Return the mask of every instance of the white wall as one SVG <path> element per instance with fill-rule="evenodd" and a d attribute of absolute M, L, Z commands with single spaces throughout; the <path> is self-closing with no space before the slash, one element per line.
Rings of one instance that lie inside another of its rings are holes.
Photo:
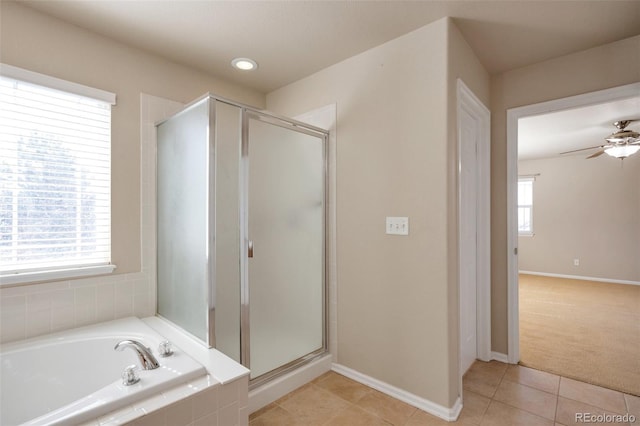
<path fill-rule="evenodd" d="M 534 237 L 519 236 L 519 270 L 619 280 L 640 281 L 640 195 L 640 155 L 635 155 L 623 161 L 605 155 L 587 160 L 585 154 L 547 159 L 520 161 L 518 165 L 519 174 L 539 174 L 534 183 Z M 574 266 L 573 261 L 579 258 L 579 266 Z"/>

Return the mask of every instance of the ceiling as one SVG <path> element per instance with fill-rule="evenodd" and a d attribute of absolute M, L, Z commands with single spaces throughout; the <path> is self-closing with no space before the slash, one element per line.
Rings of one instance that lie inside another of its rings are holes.
<path fill-rule="evenodd" d="M 640 119 L 640 95 L 631 98 L 571 109 L 522 118 L 518 120 L 518 159 L 523 160 L 556 157 L 563 152 L 606 144 L 605 138 L 618 130 L 612 123 L 626 119 Z M 572 155 L 586 157 L 596 152 L 596 149 L 563 155 Z M 628 125 L 627 129 L 640 131 L 640 120 Z M 605 155 L 601 158 L 611 158 Z"/>
<path fill-rule="evenodd" d="M 425 1 L 222 1 L 152 0 L 148 1 L 92 0 L 17 0 L 23 4 L 79 26 L 225 79 L 267 93 L 366 50 L 446 16 L 451 16 L 488 71 L 497 73 L 640 34 L 640 1 L 555 0 L 533 1 L 522 0 L 500 1 L 467 0 Z M 243 72 L 232 69 L 229 62 L 236 57 L 249 57 L 260 63 L 257 71 Z"/>
<path fill-rule="evenodd" d="M 16 0 L 22 4 L 95 32 L 233 82 L 267 93 L 380 44 L 447 16 L 451 16 L 489 73 L 497 73 L 619 40 L 640 34 L 640 1 L 556 0 L 530 1 L 526 0 L 494 1 L 473 0 L 367 1 L 288 0 L 284 1 L 152 0 Z M 519 159 L 552 157 L 562 152 L 601 144 L 616 129 L 610 124 L 623 118 L 640 118 L 640 98 L 520 119 Z M 249 72 L 237 71 L 229 65 L 235 57 L 250 57 L 259 63 L 259 69 Z"/>

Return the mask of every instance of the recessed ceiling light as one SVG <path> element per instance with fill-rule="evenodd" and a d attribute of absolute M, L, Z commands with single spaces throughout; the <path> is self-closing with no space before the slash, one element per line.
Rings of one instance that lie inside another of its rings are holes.
<path fill-rule="evenodd" d="M 253 70 L 257 68 L 258 64 L 254 61 L 252 59 L 246 58 L 236 58 L 231 61 L 232 66 L 237 69 L 245 71 Z"/>

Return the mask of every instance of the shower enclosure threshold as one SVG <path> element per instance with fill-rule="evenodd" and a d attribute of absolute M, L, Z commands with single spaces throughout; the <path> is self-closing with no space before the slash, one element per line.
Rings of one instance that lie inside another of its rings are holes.
<path fill-rule="evenodd" d="M 250 383 L 249 402 L 249 412 L 250 414 L 264 407 L 296 389 L 310 382 L 325 373 L 331 370 L 332 366 L 332 355 L 328 352 L 322 352 L 302 361 L 298 360 L 293 362 L 290 370 L 286 371 L 281 371 L 276 375 L 272 375 L 269 379 Z"/>

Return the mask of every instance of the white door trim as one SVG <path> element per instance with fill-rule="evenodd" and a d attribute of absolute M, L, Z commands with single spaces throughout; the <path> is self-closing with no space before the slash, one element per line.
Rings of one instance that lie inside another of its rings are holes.
<path fill-rule="evenodd" d="M 480 131 L 478 135 L 477 154 L 478 191 L 477 196 L 477 268 L 476 272 L 477 280 L 477 315 L 477 357 L 485 362 L 491 360 L 491 283 L 490 260 L 491 256 L 490 229 L 490 112 L 486 107 L 464 83 L 461 79 L 457 79 L 457 91 L 458 177 L 458 203 L 460 207 L 461 182 L 460 175 L 461 153 L 461 112 L 465 111 L 478 121 Z M 460 228 L 461 212 L 458 211 L 458 229 Z M 459 264 L 459 278 L 465 265 Z M 460 247 L 460 234 L 457 241 Z"/>
<path fill-rule="evenodd" d="M 640 82 L 627 85 L 593 92 L 545 102 L 514 108 L 507 110 L 507 225 L 508 229 L 507 246 L 508 272 L 508 361 L 515 364 L 520 361 L 519 340 L 519 311 L 518 288 L 518 270 L 517 251 L 518 243 L 517 220 L 517 170 L 518 148 L 518 120 L 524 117 L 585 106 L 594 105 L 611 101 L 630 98 L 636 96 L 640 93 Z"/>

